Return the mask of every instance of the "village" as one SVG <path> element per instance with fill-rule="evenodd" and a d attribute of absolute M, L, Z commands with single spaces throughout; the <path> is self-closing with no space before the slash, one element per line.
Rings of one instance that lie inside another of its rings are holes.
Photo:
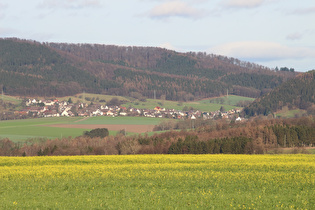
<path fill-rule="evenodd" d="M 234 109 L 226 111 L 219 110 L 212 112 L 203 112 L 199 110 L 194 110 L 184 111 L 172 109 L 168 109 L 157 106 L 152 109 L 141 109 L 132 107 L 116 106 L 110 106 L 98 104 L 76 103 L 71 103 L 71 101 L 47 100 L 26 99 L 25 103 L 25 107 L 21 110 L 15 112 L 15 115 L 23 116 L 36 117 L 73 117 L 77 116 L 82 117 L 105 116 L 117 117 L 118 116 L 138 116 L 156 118 L 190 119 L 194 119 L 201 118 L 205 120 L 210 119 L 216 119 L 220 118 L 227 119 L 238 121 L 242 121 L 244 118 L 239 117 L 240 109 Z"/>

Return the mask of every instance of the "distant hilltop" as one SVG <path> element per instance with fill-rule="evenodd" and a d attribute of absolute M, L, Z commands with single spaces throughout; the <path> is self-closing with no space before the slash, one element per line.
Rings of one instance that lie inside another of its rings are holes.
<path fill-rule="evenodd" d="M 278 87 L 273 90 L 269 93 L 259 98 L 243 110 L 246 116 L 262 115 L 268 115 L 275 112 L 285 109 L 291 110 L 294 109 L 299 109 L 306 110 L 308 115 L 315 115 L 315 69 L 306 73 L 299 75 L 295 78 L 288 81 L 282 84 Z"/>
<path fill-rule="evenodd" d="M 289 79 L 294 77 L 298 74 L 293 71 L 275 71 L 263 66 L 248 62 L 241 61 L 235 58 L 229 58 L 224 56 L 194 52 L 182 53 L 154 47 L 125 47 L 109 45 L 87 44 L 47 43 L 12 38 L 10 39 L 0 39 L 0 87 L 7 95 L 34 96 L 53 96 L 57 97 L 86 92 L 113 95 L 130 96 L 139 95 L 146 98 L 164 98 L 168 100 L 184 101 L 224 95 L 228 92 L 231 94 L 256 98 L 278 86 Z"/>

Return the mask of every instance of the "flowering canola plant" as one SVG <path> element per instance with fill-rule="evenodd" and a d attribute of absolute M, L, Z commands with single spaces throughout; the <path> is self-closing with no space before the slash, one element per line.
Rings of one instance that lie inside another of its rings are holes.
<path fill-rule="evenodd" d="M 205 209 L 213 208 L 226 209 L 257 209 L 268 208 L 315 209 L 315 155 L 309 155 L 129 155 L 127 156 L 76 156 L 34 157 L 0 157 L 0 209 L 17 208 L 75 208 L 138 209 L 166 208 L 171 209 L 177 208 L 192 209 L 198 208 Z"/>

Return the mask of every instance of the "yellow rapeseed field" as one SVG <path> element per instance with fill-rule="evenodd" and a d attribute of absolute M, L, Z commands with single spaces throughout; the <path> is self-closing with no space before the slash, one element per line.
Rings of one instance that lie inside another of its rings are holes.
<path fill-rule="evenodd" d="M 0 157 L 0 209 L 21 208 L 44 208 L 81 209 L 94 208 L 117 209 L 193 209 L 198 208 L 207 209 L 211 208 L 220 209 L 272 209 L 276 208 L 295 209 L 315 209 L 315 155 L 309 155 L 131 155 L 129 156 L 89 156 L 27 157 Z"/>

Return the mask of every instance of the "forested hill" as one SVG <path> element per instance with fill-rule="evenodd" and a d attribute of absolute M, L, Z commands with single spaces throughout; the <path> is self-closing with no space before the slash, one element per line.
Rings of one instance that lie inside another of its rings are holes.
<path fill-rule="evenodd" d="M 244 113 L 249 116 L 258 115 L 262 114 L 267 115 L 282 109 L 282 108 L 287 107 L 290 109 L 294 109 L 298 108 L 300 109 L 307 110 L 311 114 L 315 114 L 315 70 L 308 72 L 304 74 L 299 75 L 295 78 L 284 83 L 267 94 L 257 99 L 250 105 L 244 109 Z"/>
<path fill-rule="evenodd" d="M 232 58 L 204 53 L 180 53 L 160 48 L 150 47 L 124 47 L 109 45 L 52 43 L 42 43 L 12 38 L 14 39 L 0 39 L 0 86 L 6 94 L 32 96 L 59 96 L 70 95 L 84 91 L 88 92 L 129 96 L 136 94 L 151 98 L 155 95 L 158 99 L 163 95 L 170 100 L 184 100 L 223 95 L 228 91 L 232 94 L 253 97 L 258 97 L 276 87 L 288 79 L 294 77 L 297 73 L 280 71 L 276 72 L 262 66 Z"/>

